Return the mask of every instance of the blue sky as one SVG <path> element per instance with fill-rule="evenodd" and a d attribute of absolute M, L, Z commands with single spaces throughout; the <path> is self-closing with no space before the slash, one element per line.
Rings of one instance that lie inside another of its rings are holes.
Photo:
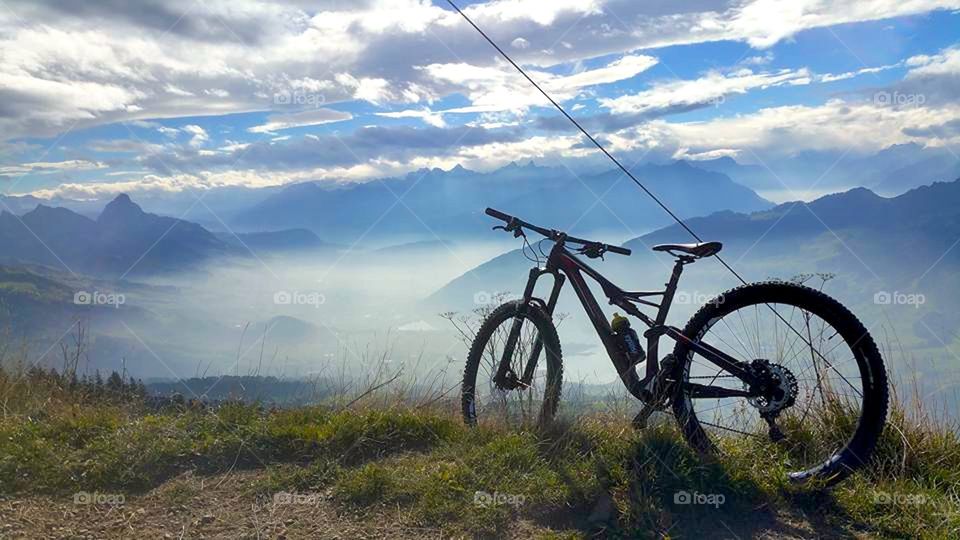
<path fill-rule="evenodd" d="M 354 181 L 399 174 L 424 167 L 493 169 L 514 160 L 588 168 L 605 166 L 522 79 L 444 3 L 409 0 L 350 2 L 130 2 L 85 2 L 83 8 L 48 0 L 10 3 L 0 14 L 0 103 L 0 182 L 4 193 L 87 199 L 107 198 L 120 192 L 176 193 L 184 190 L 271 186 L 308 180 Z M 465 10 L 549 90 L 628 162 L 732 157 L 743 163 L 761 163 L 813 152 L 868 156 L 892 145 L 909 143 L 955 151 L 960 135 L 960 2 L 872 0 L 853 2 L 743 0 L 734 2 L 501 1 L 471 2 Z"/>

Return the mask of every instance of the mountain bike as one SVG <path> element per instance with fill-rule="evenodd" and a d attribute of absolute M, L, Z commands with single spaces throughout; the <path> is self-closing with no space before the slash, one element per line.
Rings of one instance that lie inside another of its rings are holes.
<path fill-rule="evenodd" d="M 512 234 L 529 246 L 525 232 L 532 231 L 553 242 L 544 266 L 532 267 L 522 297 L 494 308 L 479 326 L 469 351 L 462 384 L 462 412 L 467 425 L 518 419 L 542 424 L 552 421 L 560 402 L 563 368 L 560 342 L 553 317 L 561 290 L 568 279 L 628 392 L 643 403 L 632 424 L 642 430 L 654 411 L 671 409 L 685 439 L 697 452 L 721 456 L 731 440 L 748 437 L 783 448 L 791 480 L 835 483 L 866 463 L 884 426 L 888 400 L 887 378 L 881 354 L 869 332 L 847 308 L 819 290 L 791 282 L 770 281 L 748 284 L 729 290 L 706 302 L 681 329 L 665 323 L 685 266 L 716 254 L 723 248 L 720 242 L 656 245 L 652 249 L 676 258 L 664 290 L 632 292 L 621 289 L 588 265 L 579 256 L 597 260 L 607 254 L 631 255 L 630 249 L 575 237 L 560 231 L 540 227 L 488 207 L 485 214 L 505 222 L 495 228 Z M 645 325 L 646 353 L 638 355 L 616 314 L 617 329 L 608 321 L 584 277 L 594 280 L 610 303 Z M 547 300 L 534 296 L 536 282 L 548 273 L 554 280 Z M 673 352 L 658 359 L 659 341 L 663 336 L 675 341 Z M 644 377 L 640 378 L 636 368 L 646 362 Z M 656 310 L 649 316 L 640 309 Z"/>

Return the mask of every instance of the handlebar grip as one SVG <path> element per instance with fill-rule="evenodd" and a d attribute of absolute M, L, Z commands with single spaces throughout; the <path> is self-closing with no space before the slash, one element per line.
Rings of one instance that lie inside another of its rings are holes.
<path fill-rule="evenodd" d="M 616 246 L 611 246 L 607 245 L 607 251 L 618 254 L 630 256 L 632 252 L 630 249 Z"/>
<path fill-rule="evenodd" d="M 486 208 L 485 213 L 490 216 L 505 222 L 509 222 L 513 218 L 506 214 L 492 208 Z"/>

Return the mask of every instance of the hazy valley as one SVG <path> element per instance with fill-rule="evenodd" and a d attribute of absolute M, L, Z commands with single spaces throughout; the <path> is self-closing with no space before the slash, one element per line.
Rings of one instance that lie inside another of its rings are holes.
<path fill-rule="evenodd" d="M 630 246 L 633 257 L 610 255 L 593 263 L 626 289 L 657 289 L 668 276 L 670 259 L 649 250 L 653 244 L 691 240 L 679 226 L 655 227 L 667 220 L 624 176 L 611 172 L 582 177 L 565 170 L 527 165 L 481 174 L 458 168 L 333 188 L 307 183 L 264 192 L 260 201 L 230 217 L 230 228 L 208 229 L 191 221 L 147 213 L 125 194 L 117 197 L 91 218 L 65 208 L 40 205 L 18 216 L 7 212 L 0 216 L 4 269 L 2 291 L 6 332 L 52 367 L 63 361 L 60 344 L 71 344 L 82 326 L 89 340 L 84 354 L 85 370 L 120 371 L 148 380 L 227 375 L 267 375 L 284 378 L 308 378 L 375 370 L 386 359 L 396 369 L 419 374 L 441 372 L 449 384 L 455 381 L 466 347 L 442 312 L 468 314 L 522 288 L 533 251 L 519 249 L 520 242 L 489 230 L 493 223 L 472 202 L 482 200 L 532 222 Z M 952 400 L 957 383 L 948 346 L 956 340 L 959 252 L 950 249 L 960 233 L 960 182 L 935 183 L 887 199 L 862 187 L 810 201 L 773 205 L 724 175 L 681 162 L 670 165 L 646 165 L 638 169 L 673 206 L 702 237 L 724 242 L 722 256 L 748 280 L 805 278 L 820 284 L 818 273 L 831 274 L 824 289 L 856 310 L 890 350 L 895 374 L 920 373 L 926 391 Z M 616 376 L 570 291 L 561 298 L 568 379 L 586 384 L 609 384 Z M 670 319 L 679 326 L 702 303 L 738 283 L 713 259 L 694 264 L 686 274 Z M 503 195 L 481 198 L 482 191 Z"/>

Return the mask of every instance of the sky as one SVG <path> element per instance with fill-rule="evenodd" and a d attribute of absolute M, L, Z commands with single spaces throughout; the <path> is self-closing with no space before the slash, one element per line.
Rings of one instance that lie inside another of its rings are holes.
<path fill-rule="evenodd" d="M 406 0 L 381 1 L 107 0 L 0 0 L 0 193 L 101 200 L 122 193 L 175 193 L 231 187 L 257 188 L 306 181 L 363 181 L 430 167 L 490 170 L 517 160 L 587 169 L 609 166 L 564 119 L 445 2 Z M 865 157 L 899 143 L 957 150 L 960 145 L 960 0 L 742 0 L 738 1 L 496 0 L 460 3 L 463 10 L 560 103 L 628 165 L 643 161 L 700 160 L 729 156 L 744 164 L 760 164 L 814 152 Z"/>

